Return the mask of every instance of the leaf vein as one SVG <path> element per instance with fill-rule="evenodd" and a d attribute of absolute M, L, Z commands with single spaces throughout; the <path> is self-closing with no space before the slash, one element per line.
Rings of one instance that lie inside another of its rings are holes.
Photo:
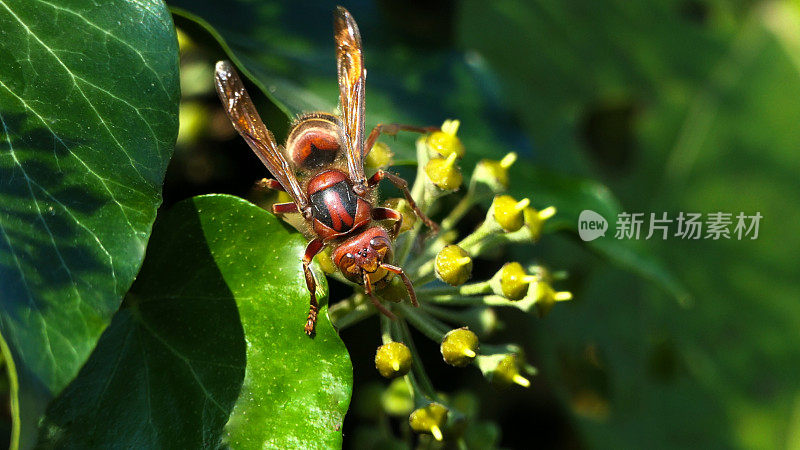
<path fill-rule="evenodd" d="M 99 112 L 94 104 L 89 98 L 80 86 L 77 81 L 82 81 L 90 85 L 93 85 L 86 80 L 76 75 L 59 57 L 54 50 L 38 37 L 16 13 L 2 0 L 0 0 L 0 4 L 4 7 L 25 30 L 27 34 L 37 41 L 64 69 L 71 79 L 74 86 L 84 99 L 99 121 L 106 130 L 113 141 L 127 157 L 131 166 L 134 170 L 145 183 L 149 184 L 147 180 L 136 165 L 135 161 L 130 155 L 112 131 L 110 126 Z"/>
<path fill-rule="evenodd" d="M 168 96 L 169 95 L 163 81 L 156 70 L 152 67 L 144 56 L 142 51 L 139 50 L 127 41 L 119 37 L 113 33 L 101 27 L 88 19 L 79 13 L 70 9 L 42 0 L 36 0 L 39 2 L 47 5 L 57 10 L 69 13 L 84 21 L 86 24 L 119 42 L 128 48 L 139 56 L 146 68 L 152 72 L 158 80 L 162 91 Z"/>

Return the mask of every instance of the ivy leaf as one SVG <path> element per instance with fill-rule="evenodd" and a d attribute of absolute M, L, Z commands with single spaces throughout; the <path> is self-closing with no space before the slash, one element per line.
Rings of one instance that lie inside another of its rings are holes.
<path fill-rule="evenodd" d="M 226 427 L 226 443 L 233 448 L 326 448 L 341 447 L 342 438 L 341 427 L 348 408 L 352 385 L 352 368 L 347 350 L 327 316 L 327 281 L 321 269 L 314 272 L 324 295 L 317 294 L 321 304 L 315 338 L 309 338 L 303 331 L 308 310 L 308 294 L 302 269 L 301 262 L 307 242 L 300 234 L 292 231 L 271 214 L 239 198 L 218 195 L 195 198 L 193 203 L 200 216 L 208 245 L 222 274 L 236 299 L 247 343 L 247 369 L 241 393 Z"/>
<path fill-rule="evenodd" d="M 0 1 L 0 60 L 0 197 L 0 327 L 12 382 L 13 447 L 32 445 L 36 423 L 47 402 L 72 380 L 89 355 L 132 282 L 144 256 L 144 249 L 160 200 L 161 184 L 176 136 L 179 93 L 177 41 L 170 16 L 162 3 L 155 1 L 146 4 L 124 1 L 64 4 L 41 1 Z"/>
<path fill-rule="evenodd" d="M 327 317 L 327 307 L 323 305 L 314 339 L 307 337 L 303 329 L 308 309 L 308 296 L 300 262 L 306 242 L 301 235 L 288 230 L 275 216 L 239 198 L 223 195 L 196 197 L 177 204 L 158 220 L 142 271 L 124 304 L 80 375 L 49 408 L 41 438 L 55 448 L 64 443 L 81 447 L 172 448 L 206 448 L 219 446 L 226 421 L 225 443 L 233 448 L 298 447 L 309 448 L 341 446 L 341 423 L 348 406 L 353 374 L 347 352 Z M 318 275 L 323 292 L 327 290 L 321 271 Z"/>

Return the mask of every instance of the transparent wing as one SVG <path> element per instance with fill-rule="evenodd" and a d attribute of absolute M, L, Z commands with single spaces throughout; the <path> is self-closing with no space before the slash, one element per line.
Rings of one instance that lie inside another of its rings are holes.
<path fill-rule="evenodd" d="M 358 28 L 351 14 L 345 8 L 338 6 L 334 18 L 334 35 L 337 47 L 338 80 L 340 89 L 340 105 L 347 144 L 346 153 L 350 178 L 354 183 L 366 185 L 363 163 L 364 155 L 364 134 L 365 130 L 364 113 L 364 94 L 366 74 L 363 62 L 361 38 Z"/>
<path fill-rule="evenodd" d="M 293 199 L 301 211 L 309 204 L 308 198 L 295 176 L 293 167 L 286 159 L 281 149 L 275 142 L 274 136 L 266 127 L 261 119 L 238 74 L 229 61 L 219 61 L 216 66 L 215 77 L 216 88 L 225 109 L 235 128 L 245 140 L 274 177 Z"/>

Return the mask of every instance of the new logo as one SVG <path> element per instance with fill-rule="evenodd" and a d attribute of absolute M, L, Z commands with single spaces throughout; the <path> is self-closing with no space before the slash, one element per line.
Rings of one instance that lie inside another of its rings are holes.
<path fill-rule="evenodd" d="M 591 241 L 601 236 L 604 236 L 608 228 L 608 223 L 606 219 L 597 213 L 591 210 L 583 210 L 579 216 L 578 230 L 580 238 L 584 241 Z"/>

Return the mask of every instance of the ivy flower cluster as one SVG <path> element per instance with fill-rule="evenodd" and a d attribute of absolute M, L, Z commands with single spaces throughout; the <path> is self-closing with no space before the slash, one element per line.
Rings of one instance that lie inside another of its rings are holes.
<path fill-rule="evenodd" d="M 484 342 L 498 326 L 495 309 L 509 307 L 540 316 L 547 314 L 558 302 L 572 299 L 570 292 L 556 290 L 553 285 L 560 277 L 540 265 L 524 266 L 518 262 L 508 262 L 489 280 L 471 281 L 474 259 L 496 250 L 499 246 L 537 242 L 541 235 L 544 222 L 556 213 L 555 207 L 534 210 L 528 198 L 517 199 L 505 194 L 509 185 L 509 169 L 518 157 L 511 152 L 499 160 L 481 160 L 466 183 L 458 164 L 466 149 L 457 135 L 459 121 L 447 120 L 440 130 L 419 138 L 416 143 L 418 167 L 412 194 L 424 212 L 436 214 L 437 201 L 448 195 L 461 195 L 460 199 L 441 222 L 441 229 L 433 236 L 424 234 L 423 226 L 403 199 L 389 199 L 384 204 L 403 213 L 403 227 L 397 240 L 395 263 L 405 268 L 415 287 L 420 308 L 408 305 L 406 289 L 397 278 L 377 294 L 398 320 L 380 316 L 382 344 L 376 350 L 375 367 L 382 377 L 394 380 L 381 396 L 384 412 L 394 416 L 407 416 L 410 428 L 427 439 L 455 441 L 464 440 L 472 418 L 468 408 L 440 393 L 434 388 L 416 352 L 410 329 L 415 328 L 439 347 L 443 363 L 454 367 L 477 368 L 491 384 L 501 388 L 514 385 L 527 388 L 536 372 L 525 360 L 519 345 L 513 343 L 493 344 Z M 338 329 L 349 327 L 377 313 L 360 287 L 355 286 L 355 294 L 329 308 L 330 318 Z M 470 210 L 491 201 L 483 222 L 471 233 L 460 238 L 455 227 Z M 374 167 L 390 165 L 392 153 L 384 143 L 373 149 L 366 163 Z M 322 256 L 322 266 L 334 269 Z"/>

